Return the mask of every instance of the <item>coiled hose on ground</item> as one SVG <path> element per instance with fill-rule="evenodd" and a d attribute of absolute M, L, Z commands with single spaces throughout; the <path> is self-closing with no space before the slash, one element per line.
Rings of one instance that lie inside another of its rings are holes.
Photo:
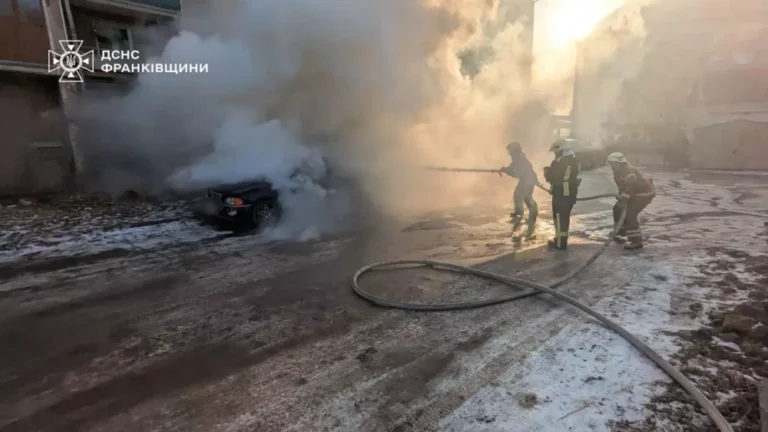
<path fill-rule="evenodd" d="M 590 315 L 621 336 L 652 360 L 693 397 L 713 421 L 721 432 L 733 432 L 732 428 L 714 405 L 691 381 L 651 348 L 620 326 L 586 305 L 555 289 L 580 273 L 596 260 L 611 243 L 626 217 L 626 206 L 623 211 L 610 236 L 592 256 L 572 272 L 546 286 L 522 279 L 449 263 L 427 260 L 401 260 L 378 262 L 367 265 L 359 269 L 352 278 L 352 288 L 357 295 L 379 306 L 416 311 L 441 311 L 471 309 L 508 302 L 539 294 L 545 292 L 578 308 Z M 458 303 L 436 304 L 416 304 L 393 301 L 368 293 L 359 286 L 359 280 L 362 275 L 370 270 L 405 266 L 412 267 L 428 267 L 473 275 L 496 281 L 515 288 L 529 288 L 524 291 L 496 298 Z M 615 196 L 610 194 L 580 198 L 576 201 L 585 201 Z M 755 214 L 753 215 L 766 217 L 766 215 Z M 536 185 L 545 190 L 544 186 Z"/>

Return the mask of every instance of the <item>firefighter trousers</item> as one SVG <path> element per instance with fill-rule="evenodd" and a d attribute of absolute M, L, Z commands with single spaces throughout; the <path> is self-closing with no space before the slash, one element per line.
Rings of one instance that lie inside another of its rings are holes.
<path fill-rule="evenodd" d="M 638 218 L 640 213 L 649 205 L 654 196 L 636 196 L 628 199 L 626 204 L 627 211 L 624 223 L 618 232 L 619 235 L 626 235 L 628 239 L 631 243 L 637 243 L 642 244 L 642 234 Z M 618 201 L 613 208 L 614 223 L 617 223 L 622 212 L 622 205 Z"/>
<path fill-rule="evenodd" d="M 552 209 L 555 228 L 555 233 L 554 244 L 557 249 L 567 249 L 569 232 L 570 218 L 572 210 L 576 201 L 576 193 L 570 196 L 552 196 Z"/>
<path fill-rule="evenodd" d="M 524 206 L 528 208 L 529 217 L 528 218 L 528 224 L 535 224 L 538 214 L 538 206 L 533 198 L 533 194 L 535 185 L 526 183 L 521 181 L 517 185 L 514 191 L 514 216 L 517 218 L 522 218 L 524 213 Z"/>

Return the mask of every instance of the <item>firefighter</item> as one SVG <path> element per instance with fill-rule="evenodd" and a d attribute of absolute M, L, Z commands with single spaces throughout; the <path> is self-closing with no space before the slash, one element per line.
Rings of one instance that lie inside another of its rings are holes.
<path fill-rule="evenodd" d="M 551 186 L 553 219 L 555 227 L 555 238 L 548 242 L 549 247 L 562 250 L 567 249 L 570 218 L 571 212 L 576 201 L 578 192 L 580 167 L 574 152 L 570 148 L 565 140 L 559 139 L 552 144 L 550 151 L 555 152 L 555 158 L 549 167 L 544 167 L 544 175 L 546 180 Z"/>
<path fill-rule="evenodd" d="M 530 162 L 523 151 L 520 142 L 513 142 L 507 145 L 507 150 L 511 157 L 511 164 L 506 167 L 502 167 L 500 171 L 519 180 L 514 192 L 514 211 L 511 215 L 512 222 L 515 227 L 519 226 L 522 222 L 524 214 L 524 207 L 528 207 L 528 218 L 527 220 L 528 230 L 525 237 L 531 238 L 534 230 L 538 214 L 538 206 L 533 197 L 534 188 L 538 182 L 537 176 Z"/>
<path fill-rule="evenodd" d="M 624 223 L 617 233 L 616 240 L 621 242 L 624 235 L 630 242 L 624 246 L 628 251 L 643 248 L 642 235 L 638 219 L 639 213 L 648 206 L 655 196 L 655 189 L 652 179 L 644 177 L 637 168 L 631 166 L 622 153 L 615 152 L 609 155 L 606 162 L 611 166 L 618 189 L 617 202 L 613 209 L 614 223 L 618 223 L 622 211 L 626 206 L 626 215 Z"/>

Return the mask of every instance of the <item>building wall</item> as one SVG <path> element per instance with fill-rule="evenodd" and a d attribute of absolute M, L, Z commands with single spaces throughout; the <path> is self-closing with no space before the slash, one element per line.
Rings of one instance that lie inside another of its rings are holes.
<path fill-rule="evenodd" d="M 93 11 L 84 8 L 72 7 L 74 25 L 78 39 L 83 40 L 83 47 L 90 49 L 106 48 L 97 44 L 97 31 L 99 30 L 94 28 L 94 24 L 98 27 L 101 23 L 105 28 L 124 29 L 130 29 L 134 24 L 134 19 L 126 16 Z M 121 47 L 115 49 L 130 49 L 130 47 Z M 107 51 L 112 48 L 106 47 Z"/>
<path fill-rule="evenodd" d="M 71 180 L 71 155 L 66 137 L 66 128 L 60 106 L 57 88 L 58 84 L 56 77 L 12 72 L 0 72 L 0 151 L 0 196 L 60 190 Z"/>
<path fill-rule="evenodd" d="M 176 32 L 169 24 L 171 17 L 150 16 L 133 12 L 126 9 L 109 8 L 93 9 L 80 4 L 72 6 L 73 20 L 77 39 L 83 40 L 83 50 L 93 50 L 95 54 L 95 68 L 98 72 L 102 64 L 111 62 L 105 62 L 101 60 L 100 52 L 116 50 L 123 51 L 137 51 L 140 56 L 136 59 L 122 59 L 117 62 L 121 64 L 144 64 L 150 57 L 160 55 L 165 44 Z M 106 73 L 101 72 L 98 76 L 110 76 L 121 81 L 132 81 L 132 74 Z"/>
<path fill-rule="evenodd" d="M 694 138 L 690 154 L 691 168 L 698 169 L 751 170 L 768 170 L 768 122 L 755 122 L 743 120 L 737 120 L 725 123 L 715 124 L 695 129 L 693 133 Z"/>
<path fill-rule="evenodd" d="M 47 64 L 47 52 L 49 45 L 40 0 L 0 0 L 0 61 L 10 61 L 43 64 Z"/>
<path fill-rule="evenodd" d="M 61 100 L 66 95 L 65 102 L 73 100 L 79 90 L 76 84 L 58 84 L 58 74 L 45 75 L 51 41 L 73 38 L 64 31 L 69 26 L 61 9 L 59 0 L 0 0 L 0 155 L 0 196 L 61 190 L 72 182 L 75 166 L 82 166 L 83 162 L 78 147 L 78 127 L 66 121 Z M 128 2 L 103 3 L 84 0 L 71 0 L 76 39 L 84 39 L 84 49 L 104 49 L 97 41 L 97 31 L 109 35 L 112 29 L 135 29 L 143 25 L 167 21 L 180 7 L 180 0 L 137 0 L 133 6 Z M 92 76 L 86 76 L 86 88 L 90 86 L 101 94 L 120 94 L 125 92 L 131 77 L 120 74 L 109 74 L 106 81 Z M 128 50 L 138 48 L 131 37 L 129 46 L 107 46 L 106 49 Z M 140 5 L 164 7 L 165 11 L 154 11 Z M 8 71 L 20 69 L 38 72 L 34 74 Z"/>
<path fill-rule="evenodd" d="M 768 22 L 768 3 L 764 0 L 742 0 L 736 1 L 714 0 L 668 0 L 653 3 L 643 10 L 644 23 L 648 33 L 645 44 L 646 53 L 640 73 L 625 87 L 622 103 L 627 116 L 634 121 L 655 122 L 662 120 L 682 122 L 685 103 L 697 80 L 709 61 L 710 53 L 722 49 L 729 50 L 729 46 L 745 38 L 752 38 L 766 27 Z"/>
<path fill-rule="evenodd" d="M 689 99 L 685 121 L 688 135 L 691 142 L 691 160 L 694 168 L 713 169 L 768 170 L 768 50 L 768 23 L 763 34 L 748 41 L 739 40 L 712 52 L 707 61 L 707 65 L 702 72 Z"/>

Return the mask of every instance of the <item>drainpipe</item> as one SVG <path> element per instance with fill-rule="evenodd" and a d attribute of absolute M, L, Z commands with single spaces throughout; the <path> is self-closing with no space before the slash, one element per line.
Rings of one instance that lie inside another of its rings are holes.
<path fill-rule="evenodd" d="M 64 40 L 75 39 L 74 30 L 74 25 L 68 0 L 43 0 L 43 8 L 50 49 L 59 52 L 62 50 L 59 41 Z M 84 158 L 79 145 L 80 134 L 78 126 L 71 120 L 75 102 L 82 90 L 82 83 L 64 83 L 60 82 L 59 87 L 62 106 L 67 124 L 70 144 L 73 156 L 76 182 L 81 180 L 85 169 Z M 68 21 L 72 33 L 68 33 L 66 21 Z M 68 18 L 65 22 L 65 13 Z"/>
<path fill-rule="evenodd" d="M 68 33 L 71 39 L 78 40 L 78 36 L 77 35 L 70 3 L 70 0 L 61 0 L 64 14 L 65 14 L 68 26 Z"/>

